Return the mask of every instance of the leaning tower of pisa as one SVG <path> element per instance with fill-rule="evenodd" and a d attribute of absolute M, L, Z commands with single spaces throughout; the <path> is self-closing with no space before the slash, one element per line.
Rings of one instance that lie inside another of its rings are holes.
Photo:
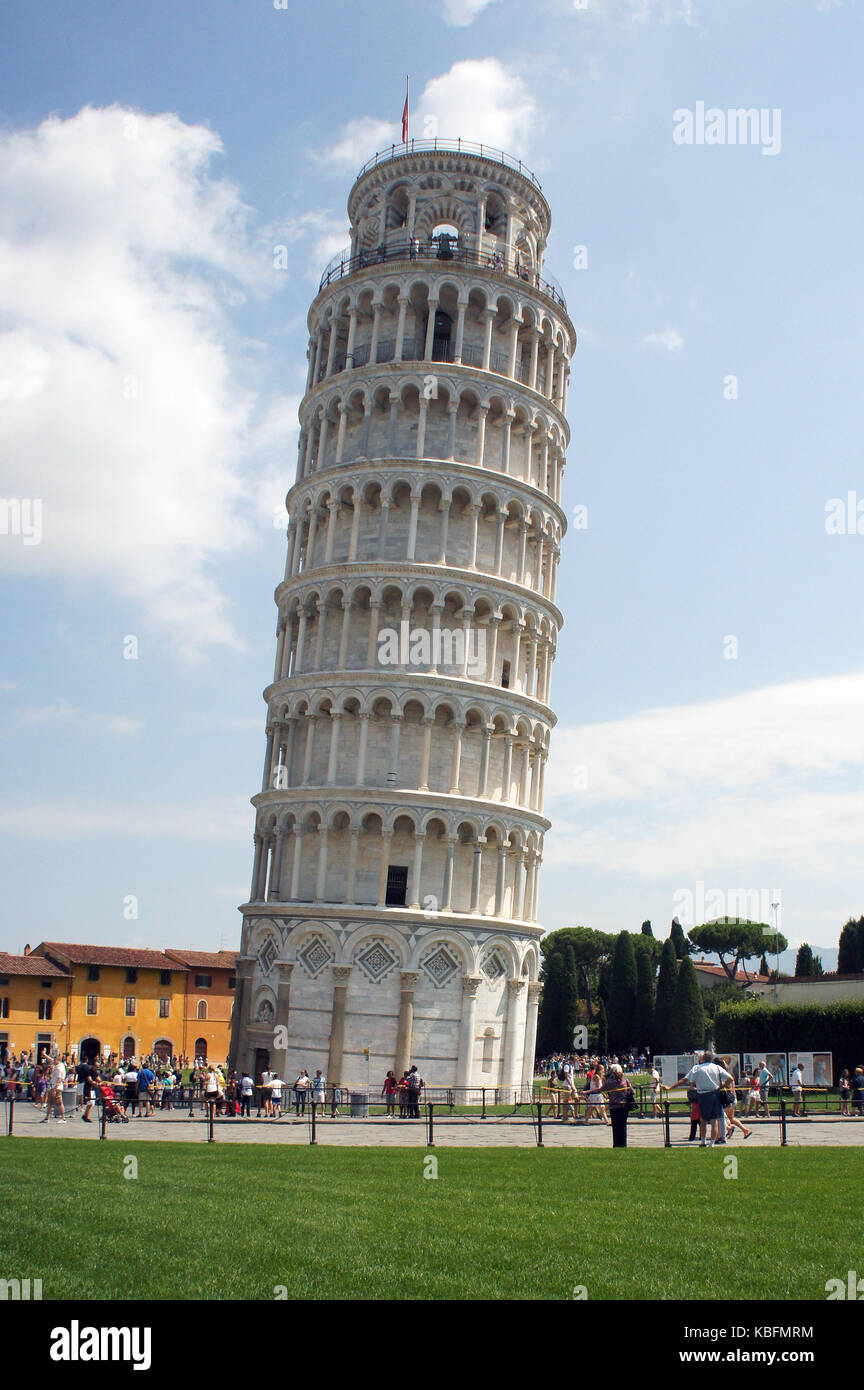
<path fill-rule="evenodd" d="M 362 1086 L 416 1062 L 429 1085 L 519 1087 L 531 1080 L 539 993 L 538 875 L 545 831 L 544 776 L 553 724 L 549 685 L 562 616 L 556 604 L 556 572 L 565 519 L 561 506 L 568 373 L 576 338 L 561 293 L 543 267 L 551 211 L 534 175 L 502 151 L 461 143 L 411 141 L 374 156 L 349 191 L 350 246 L 327 267 L 309 311 L 308 375 L 302 404 L 296 480 L 287 495 L 288 539 L 285 574 L 275 593 L 278 614 L 275 671 L 266 691 L 266 749 L 261 789 L 256 795 L 252 883 L 243 918 L 231 1058 L 237 1068 L 324 1069 L 329 1083 Z"/>

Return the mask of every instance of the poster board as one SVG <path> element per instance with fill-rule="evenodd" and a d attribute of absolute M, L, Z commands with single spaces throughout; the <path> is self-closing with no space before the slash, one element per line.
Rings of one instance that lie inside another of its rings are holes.
<path fill-rule="evenodd" d="M 770 1085 L 787 1085 L 789 1073 L 786 1053 L 763 1052 L 761 1053 L 743 1053 L 743 1064 L 745 1073 L 749 1076 L 759 1067 L 759 1063 L 763 1060 L 774 1077 Z"/>
<path fill-rule="evenodd" d="M 696 1058 L 695 1054 L 655 1054 L 652 1065 L 659 1071 L 663 1085 L 670 1086 L 682 1078 L 690 1069 L 694 1065 Z"/>
<path fill-rule="evenodd" d="M 805 1088 L 811 1087 L 830 1088 L 833 1084 L 833 1054 L 829 1052 L 789 1052 L 789 1073 L 790 1077 L 796 1065 L 801 1063 L 803 1070 L 803 1080 Z"/>

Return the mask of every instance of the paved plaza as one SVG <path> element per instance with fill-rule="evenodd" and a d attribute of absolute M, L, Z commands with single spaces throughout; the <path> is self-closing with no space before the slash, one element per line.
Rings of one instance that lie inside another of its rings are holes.
<path fill-rule="evenodd" d="M 445 1112 L 434 1116 L 435 1147 L 531 1147 L 537 1144 L 536 1121 L 526 1114 L 511 1118 L 447 1117 Z M 342 1117 L 317 1121 L 318 1144 L 336 1146 L 427 1147 L 427 1125 L 422 1121 L 379 1117 L 367 1120 Z M 149 1140 L 207 1142 L 207 1125 L 197 1108 L 191 1120 L 186 1111 L 129 1120 L 128 1124 L 108 1124 L 105 1141 L 126 1144 Z M 302 1119 L 215 1119 L 214 1136 L 217 1143 L 252 1143 L 309 1145 L 311 1128 L 308 1115 Z M 787 1146 L 864 1146 L 864 1121 L 832 1117 L 799 1121 L 787 1120 Z M 53 1119 L 44 1124 L 42 1114 L 26 1102 L 15 1104 L 14 1135 L 26 1137 L 99 1140 L 99 1122 L 85 1123 L 71 1110 L 66 1125 Z M 611 1129 L 598 1122 L 571 1124 L 543 1118 L 544 1147 L 611 1148 Z M 780 1145 L 780 1126 L 777 1118 L 752 1122 L 753 1136 L 745 1141 L 739 1134 L 723 1148 L 724 1153 L 756 1147 Z M 628 1122 L 628 1139 L 630 1147 L 655 1148 L 664 1146 L 663 1120 L 635 1118 Z M 689 1120 L 672 1118 L 671 1129 L 672 1146 L 697 1148 L 698 1140 L 688 1145 Z M 5 1105 L 0 1120 L 7 1133 L 7 1110 Z"/>

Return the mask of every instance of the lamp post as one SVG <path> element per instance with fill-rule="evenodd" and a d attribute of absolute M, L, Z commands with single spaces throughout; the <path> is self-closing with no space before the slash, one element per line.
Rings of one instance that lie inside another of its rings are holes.
<path fill-rule="evenodd" d="M 780 905 L 779 901 L 771 904 L 771 909 L 774 915 L 774 925 L 775 971 L 773 995 L 775 1005 L 778 1001 L 779 952 L 779 913 Z"/>

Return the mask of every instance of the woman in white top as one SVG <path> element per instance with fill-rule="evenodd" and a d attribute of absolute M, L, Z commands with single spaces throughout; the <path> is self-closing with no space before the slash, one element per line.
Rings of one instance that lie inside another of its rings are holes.
<path fill-rule="evenodd" d="M 605 1093 L 601 1090 L 605 1082 L 605 1067 L 599 1063 L 592 1076 L 589 1085 L 589 1092 L 586 1102 L 586 1121 L 590 1119 L 591 1112 L 594 1110 L 598 1111 L 604 1123 L 608 1126 L 612 1123 L 607 1113 Z"/>

